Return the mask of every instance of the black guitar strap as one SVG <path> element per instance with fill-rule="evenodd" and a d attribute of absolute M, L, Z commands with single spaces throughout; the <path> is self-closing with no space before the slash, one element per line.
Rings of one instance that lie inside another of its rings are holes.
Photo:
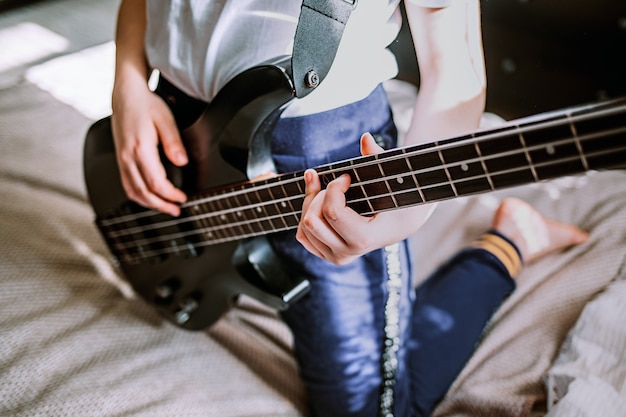
<path fill-rule="evenodd" d="M 301 98 L 306 96 L 318 86 L 328 73 L 333 62 L 348 19 L 357 4 L 357 0 L 303 0 L 301 12 L 295 35 L 292 56 L 292 76 L 297 97 Z"/>

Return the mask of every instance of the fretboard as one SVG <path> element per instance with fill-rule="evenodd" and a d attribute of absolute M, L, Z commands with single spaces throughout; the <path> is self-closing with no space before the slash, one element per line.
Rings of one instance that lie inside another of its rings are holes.
<path fill-rule="evenodd" d="M 425 145 L 396 148 L 376 155 L 360 157 L 316 168 L 324 185 L 344 174 L 351 177 L 351 185 L 346 194 L 347 205 L 362 215 L 372 215 L 380 212 L 482 193 L 589 171 L 626 167 L 626 99 L 531 117 L 507 123 L 500 127 Z M 99 219 L 99 225 L 118 256 L 129 262 L 174 253 L 194 253 L 205 246 L 296 228 L 299 222 L 304 198 L 304 172 L 294 172 L 259 181 L 234 184 L 207 191 L 193 197 L 182 206 L 182 215 L 175 219 L 151 210 Z"/>

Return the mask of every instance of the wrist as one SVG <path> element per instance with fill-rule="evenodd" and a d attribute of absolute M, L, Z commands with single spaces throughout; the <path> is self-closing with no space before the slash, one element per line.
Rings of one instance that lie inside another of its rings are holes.
<path fill-rule="evenodd" d="M 150 93 L 148 82 L 147 70 L 140 69 L 130 66 L 118 67 L 116 71 L 114 83 L 112 91 L 112 106 L 114 113 L 128 98 L 132 98 L 135 102 L 139 96 L 145 93 Z"/>

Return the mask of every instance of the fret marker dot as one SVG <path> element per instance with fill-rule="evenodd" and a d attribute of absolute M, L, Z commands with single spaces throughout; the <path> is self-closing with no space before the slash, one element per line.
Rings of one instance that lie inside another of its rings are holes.
<path fill-rule="evenodd" d="M 286 202 L 282 202 L 281 205 L 283 208 L 286 208 L 287 206 Z"/>
<path fill-rule="evenodd" d="M 238 217 L 242 217 L 242 215 L 241 211 L 237 211 L 237 215 Z"/>
<path fill-rule="evenodd" d="M 462 171 L 467 172 L 469 170 L 469 166 L 465 163 L 464 162 L 461 166 Z"/>
<path fill-rule="evenodd" d="M 206 237 L 207 235 L 210 239 L 213 235 L 213 233 L 211 231 L 207 231 L 206 233 Z"/>
<path fill-rule="evenodd" d="M 221 215 L 220 216 L 221 221 L 222 220 L 226 220 L 226 216 L 223 214 Z"/>
<path fill-rule="evenodd" d="M 555 154 L 555 149 L 553 145 L 548 145 L 546 149 L 547 153 L 551 155 Z"/>
<path fill-rule="evenodd" d="M 401 184 L 404 182 L 404 178 L 400 177 L 398 177 L 397 180 L 398 183 Z"/>
<path fill-rule="evenodd" d="M 256 210 L 257 212 L 261 213 L 262 211 L 261 207 L 257 207 Z"/>

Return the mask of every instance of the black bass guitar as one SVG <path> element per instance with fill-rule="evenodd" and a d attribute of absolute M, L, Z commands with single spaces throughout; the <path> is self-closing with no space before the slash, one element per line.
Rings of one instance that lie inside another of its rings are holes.
<path fill-rule="evenodd" d="M 278 309 L 286 308 L 308 290 L 308 281 L 285 271 L 265 240 L 267 234 L 297 228 L 304 197 L 303 172 L 295 172 L 253 182 L 247 180 L 273 168 L 263 130 L 294 96 L 294 89 L 283 66 L 272 64 L 251 69 L 230 81 L 195 123 L 181 132 L 195 162 L 183 170 L 170 168 L 170 178 L 190 195 L 178 219 L 141 207 L 128 200 L 121 185 L 108 119 L 95 123 L 87 135 L 84 151 L 85 180 L 98 227 L 124 275 L 138 293 L 172 323 L 187 329 L 203 329 L 210 326 L 224 314 L 238 295 L 245 294 Z M 593 170 L 626 168 L 626 98 L 516 120 L 499 127 L 424 145 L 398 148 L 376 155 L 355 158 L 316 168 L 324 185 L 343 174 L 349 174 L 353 183 L 346 194 L 348 206 L 363 215 L 471 195 Z"/>

